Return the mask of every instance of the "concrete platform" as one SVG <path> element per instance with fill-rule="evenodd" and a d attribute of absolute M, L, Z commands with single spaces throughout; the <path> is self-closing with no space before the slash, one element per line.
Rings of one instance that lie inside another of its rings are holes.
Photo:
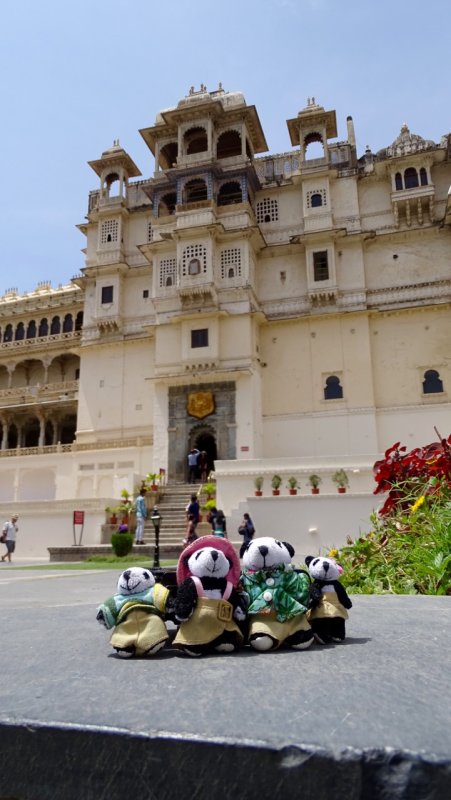
<path fill-rule="evenodd" d="M 213 656 L 194 661 L 169 649 L 153 659 L 124 661 L 116 657 L 108 644 L 109 634 L 95 622 L 95 606 L 113 592 L 117 573 L 95 571 L 73 572 L 16 570 L 2 564 L 0 572 L 0 633 L 2 648 L 0 694 L 0 797 L 24 800 L 97 800 L 129 797 L 156 798 L 301 798 L 305 800 L 448 800 L 451 796 L 451 732 L 450 717 L 451 597 L 353 597 L 346 644 L 312 648 L 305 652 L 252 653 L 248 649 L 231 656 Z"/>

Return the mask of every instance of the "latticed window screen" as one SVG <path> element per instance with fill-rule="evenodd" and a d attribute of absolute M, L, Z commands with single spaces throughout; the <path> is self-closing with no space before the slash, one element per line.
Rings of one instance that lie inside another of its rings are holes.
<path fill-rule="evenodd" d="M 186 247 L 183 252 L 182 261 L 182 275 L 185 276 L 191 274 L 197 274 L 199 271 L 198 269 L 190 271 L 189 266 L 191 261 L 196 260 L 200 263 L 200 272 L 202 273 L 206 273 L 207 269 L 206 248 L 200 244 L 194 244 Z"/>
<path fill-rule="evenodd" d="M 309 190 L 307 193 L 307 208 L 311 208 L 325 206 L 327 203 L 326 189 L 316 189 L 314 190 Z"/>
<path fill-rule="evenodd" d="M 241 252 L 240 248 L 231 248 L 222 250 L 220 256 L 220 271 L 221 279 L 224 280 L 230 278 L 241 277 L 242 272 L 241 257 Z"/>
<path fill-rule="evenodd" d="M 257 203 L 257 215 L 257 223 L 272 222 L 278 221 L 279 217 L 278 212 L 278 201 L 274 199 L 266 198 L 261 201 Z"/>
<path fill-rule="evenodd" d="M 171 286 L 175 285 L 176 281 L 176 258 L 168 258 L 160 260 L 159 275 L 159 284 L 160 288 Z"/>
<path fill-rule="evenodd" d="M 113 219 L 114 220 L 103 220 L 101 227 L 101 232 L 100 243 L 103 244 L 111 242 L 116 242 L 118 239 L 118 235 L 119 225 L 118 221 Z"/>
<path fill-rule="evenodd" d="M 149 220 L 147 228 L 147 240 L 148 242 L 152 242 L 153 240 L 153 229 L 152 224 Z"/>

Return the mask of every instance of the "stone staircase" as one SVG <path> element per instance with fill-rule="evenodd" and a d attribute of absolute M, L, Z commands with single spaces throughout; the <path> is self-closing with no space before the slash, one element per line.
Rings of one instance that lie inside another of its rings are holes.
<path fill-rule="evenodd" d="M 160 548 L 163 552 L 174 549 L 181 551 L 186 528 L 186 507 L 190 500 L 190 495 L 198 492 L 201 484 L 167 484 L 157 506 L 162 518 L 160 529 Z M 155 533 L 153 524 L 150 519 L 151 509 L 149 509 L 149 516 L 145 522 L 144 538 L 145 544 L 155 545 Z"/>

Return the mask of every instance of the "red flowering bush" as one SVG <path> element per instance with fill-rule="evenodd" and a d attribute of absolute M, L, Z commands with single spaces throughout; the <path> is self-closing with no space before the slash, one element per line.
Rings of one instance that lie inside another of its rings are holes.
<path fill-rule="evenodd" d="M 419 494 L 430 495 L 439 492 L 443 482 L 451 487 L 451 435 L 446 439 L 442 439 L 422 447 L 415 448 L 407 454 L 406 448 L 397 442 L 385 452 L 384 458 L 376 462 L 374 466 L 374 474 L 377 485 L 374 494 L 388 492 L 388 496 L 379 512 L 380 516 L 387 516 L 394 511 L 406 509 L 412 501 L 412 494 Z"/>

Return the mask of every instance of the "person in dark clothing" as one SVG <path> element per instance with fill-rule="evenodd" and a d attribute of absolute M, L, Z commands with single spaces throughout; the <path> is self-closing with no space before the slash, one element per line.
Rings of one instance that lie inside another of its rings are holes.
<path fill-rule="evenodd" d="M 255 533 L 255 529 L 252 521 L 248 513 L 244 513 L 242 521 L 238 529 L 238 533 L 243 536 L 243 542 L 240 547 L 240 558 L 242 558 L 247 546 L 252 540 Z"/>
<path fill-rule="evenodd" d="M 187 520 L 191 514 L 192 516 L 195 528 L 199 522 L 200 514 L 200 507 L 197 498 L 196 494 L 192 494 L 190 502 L 186 509 Z"/>
<path fill-rule="evenodd" d="M 218 510 L 215 517 L 214 522 L 214 535 L 223 538 L 227 538 L 226 519 L 223 510 Z"/>

